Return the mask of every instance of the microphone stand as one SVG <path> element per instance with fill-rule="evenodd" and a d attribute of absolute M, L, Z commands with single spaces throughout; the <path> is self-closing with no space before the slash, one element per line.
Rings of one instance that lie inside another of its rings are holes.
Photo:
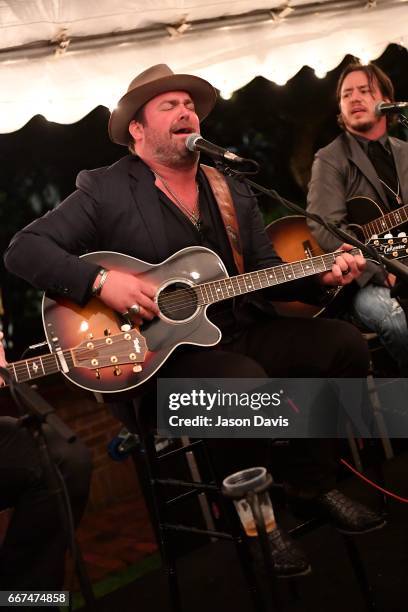
<path fill-rule="evenodd" d="M 408 129 L 408 120 L 406 116 L 400 111 L 398 111 L 397 116 L 398 122 L 402 125 L 407 129 Z"/>
<path fill-rule="evenodd" d="M 0 366 L 0 375 L 9 386 L 11 394 L 19 410 L 21 416 L 19 420 L 20 426 L 26 427 L 38 449 L 40 460 L 44 473 L 50 495 L 56 498 L 62 526 L 67 536 L 68 544 L 77 574 L 84 600 L 88 610 L 92 611 L 96 610 L 96 602 L 91 583 L 80 551 L 75 536 L 74 524 L 70 500 L 63 477 L 60 471 L 51 457 L 43 427 L 45 423 L 53 430 L 67 443 L 73 443 L 76 439 L 76 434 L 56 415 L 52 406 L 37 392 L 31 387 L 24 383 L 17 383 L 11 375 L 7 368 Z M 70 610 L 72 605 L 70 596 Z"/>
<path fill-rule="evenodd" d="M 408 324 L 408 291 L 407 287 L 401 287 L 399 282 L 398 285 L 391 289 L 391 296 L 396 297 L 400 300 L 400 304 L 404 311 L 407 319 Z M 400 110 L 397 114 L 397 118 L 399 123 L 408 130 L 408 119 Z"/>
<path fill-rule="evenodd" d="M 242 172 L 232 169 L 218 160 L 215 164 L 218 170 L 224 174 L 233 177 L 246 184 L 252 188 L 274 200 L 277 200 L 287 208 L 293 212 L 304 217 L 312 220 L 321 225 L 330 233 L 343 242 L 346 242 L 360 249 L 365 256 L 396 276 L 404 287 L 397 288 L 403 291 L 408 289 L 408 267 L 398 261 L 389 259 L 379 254 L 376 249 L 368 244 L 364 244 L 353 235 L 340 228 L 335 224 L 324 220 L 319 214 L 311 213 L 294 203 L 284 198 L 274 189 L 268 189 L 248 178 Z"/>

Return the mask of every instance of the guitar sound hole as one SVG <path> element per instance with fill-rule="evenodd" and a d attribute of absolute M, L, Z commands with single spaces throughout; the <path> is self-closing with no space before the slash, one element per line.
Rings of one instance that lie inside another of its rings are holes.
<path fill-rule="evenodd" d="M 158 297 L 158 305 L 162 314 L 169 319 L 176 321 L 181 321 L 189 318 L 194 315 L 194 314 L 197 309 L 197 296 L 193 288 L 188 285 L 181 282 L 176 282 L 169 285 L 162 290 Z"/>

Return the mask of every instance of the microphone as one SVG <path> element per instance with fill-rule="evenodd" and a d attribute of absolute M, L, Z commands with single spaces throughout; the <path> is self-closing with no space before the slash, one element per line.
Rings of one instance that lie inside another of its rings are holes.
<path fill-rule="evenodd" d="M 408 102 L 395 102 L 389 103 L 382 101 L 375 106 L 375 115 L 380 116 L 387 114 L 397 113 L 406 108 L 408 108 Z"/>
<path fill-rule="evenodd" d="M 202 138 L 200 134 L 196 133 L 191 133 L 186 139 L 185 144 L 187 149 L 193 152 L 195 151 L 202 152 L 214 158 L 233 162 L 242 163 L 250 160 L 241 157 L 226 149 L 212 143 Z"/>

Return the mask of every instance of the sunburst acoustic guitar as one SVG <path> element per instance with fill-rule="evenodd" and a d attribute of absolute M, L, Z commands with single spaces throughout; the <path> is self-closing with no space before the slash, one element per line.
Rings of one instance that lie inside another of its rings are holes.
<path fill-rule="evenodd" d="M 376 202 L 369 198 L 359 196 L 350 199 L 347 203 L 350 227 L 362 242 L 374 246 L 379 253 L 390 258 L 404 259 L 408 256 L 407 245 L 408 241 L 404 234 L 395 238 L 380 237 L 384 234 L 408 221 L 408 205 L 399 209 L 385 214 Z M 276 251 L 284 261 L 294 261 L 302 257 L 311 257 L 324 253 L 308 228 L 305 218 L 299 214 L 281 218 L 268 225 L 266 229 Z M 293 316 L 314 317 L 323 314 L 342 289 L 338 289 L 329 294 L 326 302 L 318 306 L 314 306 L 301 302 L 275 302 L 274 306 L 281 316 Z"/>
<path fill-rule="evenodd" d="M 147 381 L 161 366 L 178 346 L 185 344 L 201 346 L 214 346 L 221 338 L 221 332 L 207 317 L 206 312 L 209 305 L 223 300 L 326 271 L 331 269 L 337 253 L 324 254 L 252 272 L 229 277 L 222 261 L 216 253 L 204 247 L 189 247 L 179 251 L 161 263 L 154 265 L 120 253 L 108 252 L 89 253 L 81 257 L 108 269 L 120 270 L 143 277 L 155 287 L 159 316 L 143 325 L 139 330 L 144 340 L 146 349 L 143 359 L 135 365 L 129 359 L 129 351 L 124 355 L 121 367 L 115 360 L 117 352 L 109 353 L 109 367 L 99 367 L 98 354 L 93 354 L 95 342 L 94 338 L 103 338 L 107 347 L 120 330 L 121 320 L 120 315 L 105 307 L 100 300 L 93 298 L 84 309 L 67 300 L 46 295 L 43 301 L 43 321 L 45 333 L 57 366 L 68 379 L 86 389 L 106 393 L 129 390 Z M 61 359 L 61 353 L 66 354 L 65 348 L 80 345 L 93 369 L 84 366 L 77 360 Z"/>

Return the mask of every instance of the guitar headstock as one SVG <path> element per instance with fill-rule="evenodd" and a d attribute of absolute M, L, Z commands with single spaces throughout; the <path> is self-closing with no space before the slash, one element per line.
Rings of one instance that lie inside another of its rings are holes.
<path fill-rule="evenodd" d="M 110 367 L 116 368 L 120 365 L 131 364 L 135 364 L 135 371 L 142 370 L 140 365 L 144 361 L 148 350 L 145 339 L 136 328 L 131 330 L 94 339 L 85 340 L 72 351 L 75 366 L 96 370 L 103 368 Z"/>
<path fill-rule="evenodd" d="M 404 233 L 396 237 L 391 236 L 377 237 L 373 237 L 368 243 L 368 245 L 373 246 L 379 254 L 385 257 L 395 259 L 408 258 L 408 238 Z"/>

